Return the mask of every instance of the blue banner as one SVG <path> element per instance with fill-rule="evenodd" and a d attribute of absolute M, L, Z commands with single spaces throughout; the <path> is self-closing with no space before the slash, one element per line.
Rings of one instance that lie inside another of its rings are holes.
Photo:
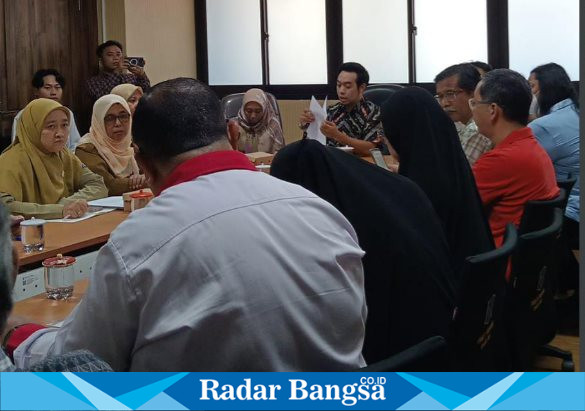
<path fill-rule="evenodd" d="M 299 410 L 332 410 L 345 409 L 368 410 L 585 410 L 585 373 L 517 373 L 224 373 L 1 373 L 0 378 L 0 410 L 219 410 L 262 410 L 266 409 Z"/>

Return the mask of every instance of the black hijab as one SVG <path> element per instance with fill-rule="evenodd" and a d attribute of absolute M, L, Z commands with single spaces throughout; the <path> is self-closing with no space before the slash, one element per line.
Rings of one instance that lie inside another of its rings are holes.
<path fill-rule="evenodd" d="M 271 174 L 284 180 L 301 185 L 332 204 L 348 219 L 355 229 L 361 246 L 366 253 L 363 259 L 366 299 L 368 307 L 368 315 L 363 353 L 367 362 L 375 362 L 415 344 L 428 337 L 435 335 L 446 336 L 454 305 L 454 281 L 443 231 L 429 201 L 421 190 L 407 179 L 387 171 L 335 148 L 325 147 L 313 140 L 304 140 L 287 146 L 278 152 L 272 164 Z"/>
<path fill-rule="evenodd" d="M 494 245 L 490 229 L 483 212 L 482 205 L 472 172 L 464 153 L 454 124 L 428 91 L 417 87 L 409 87 L 396 92 L 382 105 L 382 120 L 385 134 L 398 154 L 400 162 L 399 173 L 413 181 L 426 193 L 442 223 L 451 252 L 453 267 L 458 274 L 466 257 L 492 250 Z"/>

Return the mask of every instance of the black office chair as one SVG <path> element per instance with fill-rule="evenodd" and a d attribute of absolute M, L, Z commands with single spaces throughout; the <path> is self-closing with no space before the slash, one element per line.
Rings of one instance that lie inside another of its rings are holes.
<path fill-rule="evenodd" d="M 576 178 L 568 178 L 570 179 L 556 181 L 561 191 L 555 199 L 550 200 L 530 201 L 526 204 L 520 227 L 520 234 L 540 230 L 550 225 L 554 217 L 555 208 L 561 209 L 561 216 L 564 215 L 568 200 L 568 195 L 576 181 Z M 560 241 L 555 241 L 551 254 L 548 258 L 547 275 L 548 287 L 547 298 L 550 296 L 553 302 L 546 302 L 555 308 L 554 296 L 559 288 L 559 268 L 561 264 L 560 257 L 562 254 Z M 572 353 L 547 344 L 554 336 L 553 334 L 552 337 L 544 342 L 538 351 L 538 355 L 550 356 L 562 359 L 562 371 L 574 371 L 574 365 L 572 357 Z M 550 317 L 555 316 L 551 320 L 555 325 L 555 335 L 556 333 L 556 310 L 551 310 Z"/>
<path fill-rule="evenodd" d="M 239 111 L 242 105 L 244 93 L 234 93 L 226 96 L 222 98 L 221 102 L 222 108 L 223 113 L 226 120 L 237 117 Z M 282 128 L 282 122 L 281 115 L 279 107 L 277 100 L 273 94 L 268 92 L 265 92 L 270 103 L 275 112 L 278 116 L 279 121 Z"/>
<path fill-rule="evenodd" d="M 577 180 L 577 179 L 578 178 L 570 176 L 566 179 L 557 180 L 557 186 L 560 188 L 565 190 L 568 200 L 568 197 L 571 192 L 573 187 Z"/>
<path fill-rule="evenodd" d="M 554 259 L 554 249 L 562 228 L 563 218 L 563 211 L 559 208 L 552 208 L 552 221 L 550 225 L 540 230 L 520 235 L 517 248 L 512 257 L 512 270 L 506 298 L 506 319 L 513 370 L 524 371 L 529 370 L 541 347 L 549 342 L 555 337 L 557 328 L 555 307 L 552 288 L 552 280 L 549 269 Z M 562 371 L 574 371 L 574 366 L 571 353 L 564 352 Z"/>
<path fill-rule="evenodd" d="M 484 253 L 466 258 L 463 268 L 463 279 L 459 294 L 458 303 L 448 338 L 448 344 L 454 371 L 492 371 L 505 370 L 508 360 L 505 339 L 505 327 L 503 321 L 506 287 L 506 275 L 509 259 L 516 247 L 518 238 L 515 226 L 511 223 L 506 226 L 504 242 L 500 248 Z"/>
<path fill-rule="evenodd" d="M 377 84 L 373 85 L 369 85 L 364 92 L 364 99 L 371 101 L 376 105 L 380 106 L 393 94 L 397 91 L 403 88 L 403 86 L 396 84 Z"/>
<path fill-rule="evenodd" d="M 410 372 L 421 371 L 444 371 L 448 370 L 448 363 L 447 344 L 445 340 L 442 336 L 433 336 L 405 350 L 386 359 L 353 371 L 362 372 L 389 372 L 406 371 Z"/>
<path fill-rule="evenodd" d="M 562 294 L 568 290 L 578 288 L 578 263 L 573 253 L 572 248 L 568 241 L 567 237 L 564 235 L 565 231 L 565 227 L 563 225 L 563 233 L 557 247 L 556 253 L 557 265 L 557 284 L 556 291 Z M 569 175 L 566 179 L 557 180 L 557 187 L 565 190 L 566 196 L 566 200 L 563 209 L 565 209 L 571 192 L 578 178 Z M 563 302 L 558 302 L 568 309 L 574 311 L 570 306 L 576 302 L 574 299 L 568 299 Z M 565 217 L 564 221 L 567 221 Z"/>
<path fill-rule="evenodd" d="M 549 200 L 538 200 L 528 201 L 525 205 L 518 231 L 519 235 L 540 230 L 551 225 L 554 217 L 553 208 L 559 208 L 564 212 L 567 202 L 567 192 L 562 188 L 560 188 L 560 193 L 556 198 Z"/>

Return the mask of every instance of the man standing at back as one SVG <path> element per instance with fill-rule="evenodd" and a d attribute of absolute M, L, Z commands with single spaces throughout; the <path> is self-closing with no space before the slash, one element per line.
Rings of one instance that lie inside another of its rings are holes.
<path fill-rule="evenodd" d="M 182 78 L 159 83 L 141 99 L 134 116 L 133 135 L 137 159 L 157 197 L 145 208 L 134 212 L 113 233 L 98 255 L 87 293 L 77 309 L 57 332 L 40 330 L 18 348 L 15 357 L 26 359 L 29 354 L 67 352 L 83 346 L 108 362 L 115 370 L 146 371 L 335 371 L 352 369 L 363 365 L 362 350 L 366 309 L 361 258 L 363 254 L 351 225 L 333 206 L 303 188 L 256 171 L 245 155 L 231 149 L 218 98 L 209 87 L 196 80 Z"/>
<path fill-rule="evenodd" d="M 139 86 L 145 91 L 150 87 L 150 81 L 145 72 L 144 68 L 137 65 L 131 65 L 123 53 L 123 48 L 120 42 L 109 40 L 97 46 L 96 53 L 101 64 L 101 69 L 99 73 L 87 80 L 87 90 L 92 102 L 111 92 L 112 88 L 118 85 L 127 83 Z"/>
<path fill-rule="evenodd" d="M 381 137 L 383 133 L 380 114 L 380 108 L 372 102 L 364 99 L 363 95 L 369 81 L 369 73 L 361 64 L 353 62 L 342 63 L 339 69 L 336 86 L 339 102 L 327 108 L 327 118 L 322 124 L 320 130 L 326 138 L 327 145 L 336 147 L 345 146 L 351 146 L 360 156 L 370 156 L 369 150 L 381 145 Z M 314 114 L 307 109 L 300 115 L 299 126 L 303 131 L 315 120 Z"/>
<path fill-rule="evenodd" d="M 559 194 L 553 165 L 547 153 L 539 144 L 527 124 L 532 96 L 530 87 L 526 79 L 518 73 L 507 69 L 498 69 L 487 73 L 476 88 L 473 97 L 469 102 L 478 130 L 492 141 L 494 149 L 484 155 L 475 163 L 473 170 L 479 192 L 487 212 L 492 233 L 497 246 L 502 244 L 506 224 L 511 221 L 518 226 L 522 217 L 524 206 L 527 201 L 552 199 Z"/>
<path fill-rule="evenodd" d="M 481 78 L 478 69 L 471 64 L 465 63 L 451 66 L 447 68 L 437 75 L 435 79 L 436 89 L 436 99 L 444 110 L 455 123 L 463 150 L 470 165 L 473 165 L 482 154 L 488 151 L 492 148 L 492 142 L 479 132 L 472 116 L 468 101 L 472 97 L 476 86 Z"/>

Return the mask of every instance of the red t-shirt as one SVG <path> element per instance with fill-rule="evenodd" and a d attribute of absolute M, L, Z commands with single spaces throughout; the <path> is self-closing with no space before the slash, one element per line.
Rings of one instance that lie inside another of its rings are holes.
<path fill-rule="evenodd" d="M 522 216 L 525 203 L 531 200 L 546 200 L 554 198 L 559 194 L 553 165 L 548 155 L 534 137 L 530 128 L 526 127 L 514 131 L 492 150 L 482 155 L 473 166 L 473 171 L 478 189 L 484 206 L 489 217 L 489 224 L 497 247 L 502 244 L 506 223 L 511 222 L 518 226 Z"/>

